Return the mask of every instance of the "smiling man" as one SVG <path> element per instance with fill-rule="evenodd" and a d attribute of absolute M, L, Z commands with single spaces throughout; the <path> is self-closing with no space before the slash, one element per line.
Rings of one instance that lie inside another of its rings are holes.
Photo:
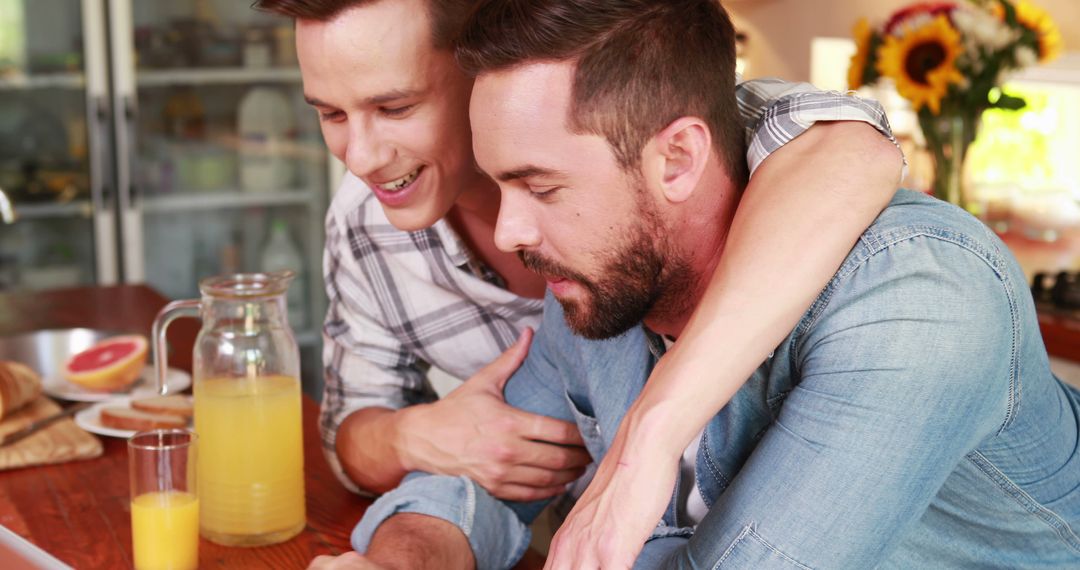
<path fill-rule="evenodd" d="M 861 238 L 805 315 L 721 412 L 711 418 L 676 472 L 676 491 L 658 520 L 629 521 L 653 530 L 635 567 L 752 568 L 1075 567 L 1080 561 L 1080 394 L 1052 376 L 1024 276 L 1001 242 L 972 216 L 921 194 L 901 191 Z M 679 338 L 729 240 L 732 223 L 745 198 L 733 81 L 733 30 L 721 7 L 708 0 L 489 0 L 474 15 L 459 43 L 459 61 L 477 76 L 471 106 L 475 156 L 480 167 L 499 183 L 503 195 L 495 238 L 501 250 L 517 252 L 549 281 L 544 320 L 530 354 L 506 387 L 506 401 L 522 409 L 575 423 L 593 457 L 604 458 L 620 423 L 661 355 Z M 415 473 L 369 508 L 352 539 L 367 561 L 402 568 L 509 568 L 527 547 L 527 524 L 543 504 L 500 501 L 466 478 Z M 549 568 L 623 568 L 635 561 L 601 541 L 602 530 L 573 528 L 556 538 Z M 686 63 L 682 53 L 701 54 L 716 65 L 704 68 Z M 667 421 L 686 421 L 677 410 Z"/>
<path fill-rule="evenodd" d="M 428 3 L 424 0 L 361 1 L 309 2 L 311 11 L 329 13 L 333 6 L 343 13 L 325 21 L 306 18 L 299 19 L 297 49 L 301 62 L 307 102 L 319 111 L 325 140 L 332 154 L 341 159 L 352 173 L 362 178 L 394 227 L 407 231 L 423 230 L 442 217 L 461 199 L 467 207 L 490 203 L 487 178 L 474 167 L 467 110 L 472 81 L 455 66 L 450 49 L 432 49 L 432 41 L 449 45 L 448 30 L 430 29 L 425 16 Z M 468 1 L 431 3 L 447 11 L 467 11 Z M 455 20 L 433 14 L 438 22 Z"/>

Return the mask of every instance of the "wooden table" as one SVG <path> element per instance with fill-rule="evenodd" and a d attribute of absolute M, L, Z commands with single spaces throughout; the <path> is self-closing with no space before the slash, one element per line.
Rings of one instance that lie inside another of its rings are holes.
<path fill-rule="evenodd" d="M 103 438 L 105 454 L 97 459 L 0 472 L 0 523 L 76 569 L 132 567 L 132 552 L 126 448 L 123 439 Z M 231 548 L 200 540 L 200 568 L 304 568 L 316 555 L 341 553 L 349 550 L 349 533 L 370 502 L 345 490 L 332 474 L 322 455 L 316 422 L 318 407 L 308 396 L 303 400 L 304 451 L 308 525 L 300 535 L 285 543 L 259 548 Z M 87 327 L 149 334 L 154 315 L 168 301 L 146 285 L 99 288 L 81 288 L 40 293 L 0 295 L 0 337 L 45 328 Z M 170 327 L 170 340 L 176 355 L 169 364 L 190 370 L 190 357 L 198 323 L 181 320 Z"/>
<path fill-rule="evenodd" d="M 76 569 L 116 569 L 132 567 L 132 553 L 126 442 L 113 438 L 103 438 L 105 454 L 97 459 L 0 472 L 0 523 Z M 349 535 L 370 502 L 347 491 L 332 474 L 322 454 L 317 425 L 318 405 L 306 395 L 303 400 L 303 427 L 307 517 L 308 527 L 298 536 L 282 544 L 256 548 L 229 548 L 200 539 L 200 568 L 259 568 L 278 569 L 303 568 L 317 555 L 343 553 L 350 549 Z M 154 316 L 168 301 L 148 286 L 84 287 L 36 293 L 0 294 L 0 337 L 42 329 L 84 327 L 149 335 Z M 188 318 L 171 323 L 168 336 L 172 351 L 170 365 L 190 371 L 192 350 L 199 323 Z M 515 569 L 534 570 L 543 567 L 544 558 L 531 548 Z"/>

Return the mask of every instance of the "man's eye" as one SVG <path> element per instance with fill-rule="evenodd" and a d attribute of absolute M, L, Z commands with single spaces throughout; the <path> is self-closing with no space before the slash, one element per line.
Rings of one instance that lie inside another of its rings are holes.
<path fill-rule="evenodd" d="M 530 190 L 534 197 L 539 198 L 550 198 L 554 196 L 556 192 L 562 188 L 558 186 L 551 186 L 547 187 L 531 187 Z"/>
<path fill-rule="evenodd" d="M 413 109 L 416 105 L 406 105 L 399 107 L 381 107 L 380 112 L 384 115 L 390 117 L 398 117 L 403 116 Z"/>
<path fill-rule="evenodd" d="M 344 113 L 340 111 L 319 111 L 319 117 L 321 121 L 327 121 L 325 122 L 340 120 L 344 115 Z"/>

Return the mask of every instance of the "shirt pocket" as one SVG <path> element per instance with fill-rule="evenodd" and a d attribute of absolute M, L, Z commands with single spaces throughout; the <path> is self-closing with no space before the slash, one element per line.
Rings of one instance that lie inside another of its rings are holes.
<path fill-rule="evenodd" d="M 565 396 L 575 422 L 578 427 L 586 446 L 586 448 L 594 460 L 597 461 L 604 456 L 606 449 L 606 445 L 598 421 L 592 414 L 585 412 L 582 405 L 581 407 L 568 391 Z"/>

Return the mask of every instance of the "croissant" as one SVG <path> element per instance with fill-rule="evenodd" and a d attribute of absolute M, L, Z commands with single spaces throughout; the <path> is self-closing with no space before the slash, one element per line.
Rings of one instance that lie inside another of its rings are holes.
<path fill-rule="evenodd" d="M 0 361 L 0 421 L 16 410 L 38 398 L 42 391 L 41 379 L 38 374 L 28 367 L 20 363 L 11 361 Z"/>

